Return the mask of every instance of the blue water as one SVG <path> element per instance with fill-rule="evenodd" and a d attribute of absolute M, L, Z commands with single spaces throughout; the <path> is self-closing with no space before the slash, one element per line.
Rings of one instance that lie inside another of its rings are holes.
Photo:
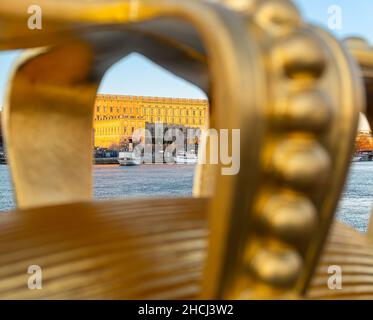
<path fill-rule="evenodd" d="M 337 218 L 349 225 L 362 232 L 366 232 L 369 222 L 369 218 L 372 210 L 373 198 L 373 162 L 355 162 L 352 166 L 342 199 L 339 204 L 339 210 L 338 208 Z"/>
<path fill-rule="evenodd" d="M 13 194 L 12 189 L 10 175 L 8 169 L 8 167 L 4 165 L 0 165 L 0 211 L 4 211 L 9 210 L 14 208 Z"/>
<path fill-rule="evenodd" d="M 94 194 L 97 199 L 142 197 L 179 196 L 192 196 L 192 189 L 194 173 L 194 166 L 188 165 L 147 165 L 128 167 L 121 167 L 117 165 L 111 166 L 94 166 Z"/>
<path fill-rule="evenodd" d="M 135 167 L 121 167 L 115 165 L 111 166 L 94 166 L 94 194 L 96 199 L 124 198 L 145 197 L 180 196 L 190 196 L 192 193 L 192 188 L 194 173 L 194 167 L 187 165 L 146 165 Z M 366 231 L 368 224 L 373 201 L 373 162 L 362 162 L 353 164 L 343 196 L 339 206 L 337 218 L 358 230 L 362 232 Z M 8 167 L 0 164 L 0 211 L 6 211 L 14 208 L 13 196 Z"/>
<path fill-rule="evenodd" d="M 188 165 L 146 165 L 130 167 L 121 167 L 118 165 L 104 165 L 102 166 L 94 166 L 93 177 L 94 175 L 94 195 L 96 199 L 126 198 L 143 197 L 178 196 L 191 196 L 194 174 L 194 166 Z M 5 211 L 13 209 L 15 205 L 13 199 L 13 195 L 8 166 L 0 165 L 0 211 Z"/>

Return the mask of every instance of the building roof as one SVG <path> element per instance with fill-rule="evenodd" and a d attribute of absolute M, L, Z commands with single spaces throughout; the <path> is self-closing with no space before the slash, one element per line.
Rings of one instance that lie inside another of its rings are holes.
<path fill-rule="evenodd" d="M 97 94 L 97 99 L 116 100 L 136 101 L 155 102 L 164 102 L 185 103 L 200 103 L 207 104 L 209 100 L 205 99 L 198 99 L 186 98 L 164 97 L 142 96 L 123 95 L 103 94 Z"/>

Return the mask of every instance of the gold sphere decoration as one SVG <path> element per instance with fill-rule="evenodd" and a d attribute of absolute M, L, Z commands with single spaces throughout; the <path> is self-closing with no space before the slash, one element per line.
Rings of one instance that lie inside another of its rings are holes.
<path fill-rule="evenodd" d="M 222 0 L 223 4 L 232 9 L 248 15 L 251 15 L 255 10 L 257 6 L 258 0 Z"/>
<path fill-rule="evenodd" d="M 309 236 L 314 230 L 317 224 L 317 210 L 312 202 L 307 198 L 303 196 L 283 192 L 283 193 L 270 196 L 265 203 L 261 211 L 261 218 L 264 225 L 270 232 L 287 242 L 295 244 L 300 241 L 303 243 L 308 240 Z"/>
<path fill-rule="evenodd" d="M 298 253 L 294 250 L 283 248 L 278 248 L 276 249 L 258 249 L 250 263 L 250 270 L 263 282 L 279 287 L 289 287 L 293 286 L 302 268 L 302 260 Z"/>
<path fill-rule="evenodd" d="M 289 34 L 294 31 L 297 26 L 301 25 L 301 17 L 299 12 L 296 8 L 292 3 L 288 1 L 278 0 L 269 0 L 259 3 L 255 16 L 255 22 L 271 35 L 276 37 L 285 36 Z"/>
<path fill-rule="evenodd" d="M 322 146 L 311 138 L 303 137 L 295 137 L 293 138 L 289 138 L 278 144 L 273 156 L 273 165 L 274 169 L 280 178 L 291 186 L 298 189 L 306 189 L 314 187 L 326 179 L 331 166 L 329 155 Z"/>
<path fill-rule="evenodd" d="M 331 99 L 325 93 L 318 91 L 311 90 L 307 92 L 296 93 L 278 103 L 279 104 L 275 107 L 274 114 L 275 122 L 286 129 L 297 129 L 319 133 L 325 131 L 331 123 L 333 112 L 333 107 Z"/>
<path fill-rule="evenodd" d="M 278 62 L 286 77 L 290 79 L 319 79 L 323 74 L 326 68 L 327 62 L 327 57 L 321 44 L 310 34 L 300 34 L 294 35 L 277 45 L 274 51 L 275 58 Z"/>

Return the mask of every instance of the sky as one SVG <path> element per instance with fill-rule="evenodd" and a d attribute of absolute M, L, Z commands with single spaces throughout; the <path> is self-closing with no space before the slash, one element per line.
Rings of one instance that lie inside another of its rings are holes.
<path fill-rule="evenodd" d="M 200 89 L 181 79 L 176 77 L 148 60 L 137 54 L 132 54 L 115 65 L 107 72 L 100 86 L 99 92 L 132 95 L 173 97 L 194 98 L 205 98 L 205 94 Z M 373 11 L 373 0 L 293 0 L 300 9 L 304 18 L 309 22 L 328 28 L 330 20 L 329 8 L 336 5 L 341 8 L 341 30 L 330 30 L 339 38 L 354 35 L 362 36 L 368 40 L 373 44 L 373 22 L 370 15 Z M 0 52 L 0 107 L 2 106 L 7 82 L 13 64 L 21 52 Z"/>

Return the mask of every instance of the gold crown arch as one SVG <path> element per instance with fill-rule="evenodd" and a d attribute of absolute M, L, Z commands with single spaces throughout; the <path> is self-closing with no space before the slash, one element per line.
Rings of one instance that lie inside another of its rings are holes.
<path fill-rule="evenodd" d="M 353 148 L 359 113 L 363 108 L 362 85 L 354 64 L 341 45 L 326 32 L 304 23 L 295 7 L 289 1 L 182 1 L 168 0 L 89 2 L 44 0 L 39 3 L 43 9 L 44 29 L 37 32 L 27 29 L 24 13 L 29 1 L 3 1 L 0 5 L 0 18 L 4 26 L 0 41 L 0 49 L 44 47 L 27 51 L 15 69 L 9 91 L 5 114 L 5 128 L 9 158 L 18 206 L 22 210 L 0 218 L 0 254 L 4 262 L 0 270 L 0 297 L 88 298 L 289 298 L 306 296 L 342 190 Z M 92 202 L 91 160 L 93 106 L 98 86 L 106 70 L 117 61 L 135 50 L 181 77 L 201 87 L 210 97 L 210 127 L 217 129 L 241 129 L 241 170 L 236 176 L 222 175 L 220 166 L 199 166 L 195 184 L 195 194 L 203 198 L 115 202 L 103 204 Z M 22 287 L 25 264 L 35 264 L 35 259 L 44 267 L 45 289 L 35 292 Z"/>

